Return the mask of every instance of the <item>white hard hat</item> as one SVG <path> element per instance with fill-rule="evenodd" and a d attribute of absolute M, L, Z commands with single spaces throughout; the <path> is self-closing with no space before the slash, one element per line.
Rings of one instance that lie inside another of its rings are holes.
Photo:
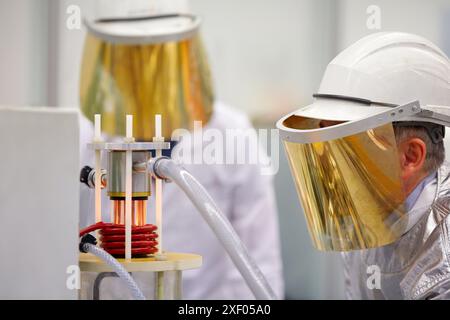
<path fill-rule="evenodd" d="M 143 44 L 158 43 L 174 41 L 179 41 L 190 37 L 197 32 L 201 20 L 190 12 L 188 0 L 97 0 L 96 5 L 95 15 L 84 20 L 89 32 L 99 38 L 112 43 L 129 44 Z"/>
<path fill-rule="evenodd" d="M 396 32 L 383 32 L 370 35 L 358 41 L 346 49 L 330 62 L 326 70 L 314 102 L 286 116 L 278 122 L 278 126 L 282 131 L 282 135 L 288 131 L 286 137 L 290 139 L 296 136 L 295 132 L 282 123 L 291 116 L 305 117 L 335 121 L 352 121 L 361 120 L 350 134 L 380 125 L 384 121 L 390 122 L 397 121 L 414 121 L 431 122 L 443 125 L 450 125 L 450 60 L 437 46 L 422 37 L 412 34 Z M 340 128 L 340 135 L 345 136 L 346 132 L 345 128 Z M 309 142 L 300 137 L 297 142 Z M 395 113 L 393 108 L 397 108 L 399 112 Z M 415 104 L 407 104 L 414 101 L 418 102 Z M 402 104 L 407 107 L 402 109 Z M 332 132 L 330 137 L 336 133 Z"/>
<path fill-rule="evenodd" d="M 418 99 L 422 105 L 443 105 L 450 106 L 450 62 L 448 58 L 439 48 L 429 41 L 419 36 L 405 33 L 393 33 L 385 32 L 371 35 L 360 40 L 339 54 L 328 66 L 323 78 L 318 93 L 323 94 L 339 95 L 364 99 L 377 102 L 400 105 Z"/>

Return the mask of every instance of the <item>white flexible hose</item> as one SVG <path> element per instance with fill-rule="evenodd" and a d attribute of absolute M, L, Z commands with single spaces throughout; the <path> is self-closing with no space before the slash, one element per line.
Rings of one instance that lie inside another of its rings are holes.
<path fill-rule="evenodd" d="M 112 256 L 108 253 L 102 249 L 94 245 L 86 242 L 83 246 L 84 250 L 96 256 L 101 259 L 113 269 L 117 274 L 125 283 L 131 292 L 134 299 L 139 300 L 145 300 L 145 297 L 142 292 L 139 288 L 134 280 L 122 265 Z"/>
<path fill-rule="evenodd" d="M 155 174 L 161 178 L 170 179 L 181 188 L 192 202 L 219 239 L 237 268 L 247 283 L 249 287 L 257 299 L 265 300 L 278 299 L 260 270 L 249 254 L 247 249 L 244 245 L 226 217 L 220 210 L 203 186 L 187 171 L 183 168 L 177 165 L 174 161 L 167 158 L 159 158 L 150 164 L 150 170 Z"/>

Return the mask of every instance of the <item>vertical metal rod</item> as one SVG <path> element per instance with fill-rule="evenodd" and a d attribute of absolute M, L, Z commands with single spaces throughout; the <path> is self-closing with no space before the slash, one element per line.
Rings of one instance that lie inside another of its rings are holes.
<path fill-rule="evenodd" d="M 101 213 L 102 208 L 101 203 L 101 150 L 96 149 L 95 152 L 95 182 L 94 180 L 95 186 L 95 223 L 102 221 L 102 211 Z M 94 142 L 102 142 L 101 131 L 101 115 L 96 113 L 95 118 L 95 127 Z"/>
<path fill-rule="evenodd" d="M 132 235 L 132 231 L 131 227 L 132 221 L 132 151 L 127 149 L 126 154 L 126 169 L 125 173 L 126 177 L 125 188 L 125 259 L 130 260 L 132 257 L 131 239 Z M 133 120 L 133 115 L 127 115 L 126 120 L 126 140 L 129 144 L 133 139 L 133 126 L 132 128 Z"/>
<path fill-rule="evenodd" d="M 155 208 L 156 214 L 155 220 L 157 228 L 158 240 L 158 254 L 162 254 L 163 243 L 162 226 L 162 179 L 155 179 Z M 160 142 L 165 140 L 162 136 L 162 126 L 161 115 L 157 114 L 155 117 L 155 136 L 153 139 L 154 142 Z M 162 157 L 162 150 L 156 150 L 156 157 Z"/>
<path fill-rule="evenodd" d="M 165 297 L 164 292 L 164 272 L 162 271 L 155 273 L 155 300 L 164 300 Z"/>
<path fill-rule="evenodd" d="M 183 298 L 183 292 L 182 275 L 182 271 L 178 270 L 179 271 L 175 271 L 175 280 L 174 299 L 177 300 L 182 300 Z"/>
<path fill-rule="evenodd" d="M 113 200 L 109 200 L 110 202 L 110 222 L 112 223 L 116 223 L 115 220 L 115 201 Z"/>

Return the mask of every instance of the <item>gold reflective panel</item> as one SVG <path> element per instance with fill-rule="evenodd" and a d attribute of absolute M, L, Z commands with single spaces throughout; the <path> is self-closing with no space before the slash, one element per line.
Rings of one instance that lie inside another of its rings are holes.
<path fill-rule="evenodd" d="M 159 44 L 137 45 L 114 44 L 106 42 L 89 34 L 85 42 L 80 81 L 80 101 L 83 114 L 93 122 L 96 113 L 102 114 L 102 130 L 108 134 L 121 136 L 125 135 L 125 114 L 134 114 L 134 135 L 138 141 L 147 141 L 152 139 L 155 134 L 154 129 L 154 114 L 161 114 L 163 123 L 163 134 L 168 140 L 174 130 L 180 128 L 191 129 L 194 121 L 201 121 L 207 123 L 212 113 L 214 99 L 209 68 L 205 54 L 199 36 L 187 40 Z"/>
<path fill-rule="evenodd" d="M 310 234 L 315 247 L 321 250 L 345 251 L 378 247 L 391 243 L 403 235 L 398 223 L 405 213 L 403 205 L 405 199 L 400 178 L 400 168 L 395 138 L 392 123 L 371 130 L 336 140 L 306 144 L 284 142 L 299 196 L 305 213 Z M 307 129 L 318 128 L 320 120 L 309 119 L 296 117 L 294 129 Z"/>

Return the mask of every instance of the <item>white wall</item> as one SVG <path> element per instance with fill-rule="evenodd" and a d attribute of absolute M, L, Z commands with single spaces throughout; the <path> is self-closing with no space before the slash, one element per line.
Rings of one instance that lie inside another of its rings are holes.
<path fill-rule="evenodd" d="M 60 0 L 51 2 L 50 11 L 50 22 L 52 35 L 50 43 L 53 64 L 49 71 L 49 85 L 50 87 L 49 104 L 52 105 L 79 108 L 79 79 L 81 62 L 85 32 L 84 27 L 80 29 L 71 29 L 67 27 L 67 21 L 72 13 L 67 11 L 70 6 L 78 6 L 81 10 L 81 15 L 91 12 L 94 1 L 90 0 Z"/>
<path fill-rule="evenodd" d="M 47 0 L 16 0 L 12 1 L 4 0 L 0 0 L 0 105 L 42 105 L 46 103 L 47 95 L 47 81 L 46 77 L 47 63 Z"/>
<path fill-rule="evenodd" d="M 191 0 L 192 7 L 204 20 L 202 31 L 209 54 L 215 77 L 217 93 L 219 98 L 246 111 L 255 117 L 270 117 L 275 118 L 285 110 L 290 110 L 301 104 L 311 101 L 311 95 L 318 87 L 323 70 L 334 52 L 334 1 L 288 0 L 279 1 L 241 0 L 214 1 L 208 0 Z"/>
<path fill-rule="evenodd" d="M 337 41 L 338 49 L 341 50 L 365 35 L 378 31 L 398 31 L 414 33 L 425 37 L 437 44 L 445 49 L 450 49 L 450 38 L 448 34 L 448 30 L 450 14 L 450 1 L 446 0 L 430 0 L 428 1 L 418 0 L 338 0 L 338 26 Z M 381 30 L 368 30 L 366 23 L 368 15 L 366 11 L 369 5 L 377 5 L 381 10 Z M 446 54 L 450 54 L 448 50 Z"/>

